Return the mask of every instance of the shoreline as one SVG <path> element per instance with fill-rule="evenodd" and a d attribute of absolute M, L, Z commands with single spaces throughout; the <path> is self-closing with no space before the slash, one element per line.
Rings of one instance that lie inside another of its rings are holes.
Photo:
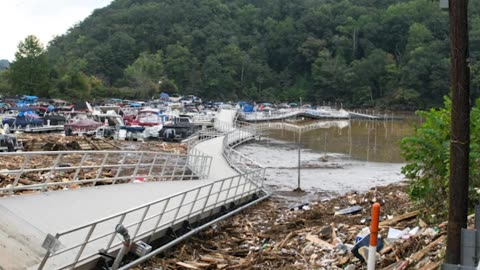
<path fill-rule="evenodd" d="M 373 202 L 379 202 L 382 206 L 380 217 L 382 225 L 379 234 L 385 240 L 389 227 L 403 230 L 407 228 L 412 229 L 418 226 L 418 231 L 412 235 L 408 234 L 395 242 L 383 241 L 384 245 L 376 265 L 380 267 L 391 267 L 402 264 L 409 264 L 417 269 L 436 269 L 441 262 L 444 255 L 446 227 L 446 222 L 428 225 L 423 219 L 423 213 L 418 212 L 406 193 L 408 187 L 406 182 L 373 188 L 364 193 L 350 192 L 344 195 L 319 202 L 314 202 L 294 208 L 288 208 L 275 198 L 263 202 L 211 227 L 188 240 L 165 252 L 163 256 L 156 257 L 146 263 L 135 268 L 148 270 L 169 269 L 343 269 L 347 266 L 351 269 L 366 269 L 365 265 L 349 251 L 355 243 L 355 239 L 361 230 L 369 226 L 370 206 Z M 336 211 L 359 204 L 362 210 L 350 215 L 335 215 Z M 427 247 L 429 252 L 419 253 Z"/>

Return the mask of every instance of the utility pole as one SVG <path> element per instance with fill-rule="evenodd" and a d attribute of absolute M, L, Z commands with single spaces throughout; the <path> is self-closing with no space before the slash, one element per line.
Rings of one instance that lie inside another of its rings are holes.
<path fill-rule="evenodd" d="M 451 69 L 452 95 L 451 128 L 450 155 L 449 201 L 449 210 L 447 238 L 446 263 L 453 264 L 460 264 L 461 230 L 467 226 L 468 204 L 469 160 L 469 125 L 470 121 L 469 86 L 469 79 L 470 81 L 468 62 L 469 53 L 468 46 L 469 41 L 468 36 L 468 0 L 449 0 L 450 35 L 451 49 Z"/>

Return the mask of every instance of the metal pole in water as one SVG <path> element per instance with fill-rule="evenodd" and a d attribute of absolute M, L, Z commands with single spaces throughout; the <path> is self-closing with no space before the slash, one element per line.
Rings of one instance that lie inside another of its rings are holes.
<path fill-rule="evenodd" d="M 300 190 L 301 188 L 301 145 L 299 141 L 298 146 L 298 178 L 297 189 Z"/>
<path fill-rule="evenodd" d="M 301 130 L 299 130 L 298 148 L 298 179 L 297 188 L 300 192 L 301 188 L 301 146 L 302 148 L 301 141 Z"/>

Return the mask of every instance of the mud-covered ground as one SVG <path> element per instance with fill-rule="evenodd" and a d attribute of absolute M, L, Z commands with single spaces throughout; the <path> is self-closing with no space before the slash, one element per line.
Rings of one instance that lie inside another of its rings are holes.
<path fill-rule="evenodd" d="M 298 149 L 293 143 L 271 139 L 263 139 L 262 141 L 254 142 L 240 146 L 237 150 L 251 158 L 260 162 L 266 167 L 266 186 L 275 196 L 293 204 L 298 203 L 304 203 L 314 200 L 320 200 L 337 196 L 353 191 L 362 192 L 366 191 L 373 187 L 385 185 L 401 181 L 405 178 L 401 173 L 401 167 L 405 164 L 391 163 L 370 162 L 352 159 L 348 155 L 335 153 L 321 153 L 306 149 L 301 150 L 301 168 L 300 177 L 301 189 L 306 192 L 301 194 L 290 192 L 298 186 Z"/>
<path fill-rule="evenodd" d="M 421 218 L 422 214 L 409 200 L 404 182 L 372 189 L 365 193 L 351 193 L 321 202 L 315 202 L 293 209 L 286 207 L 284 203 L 275 198 L 265 201 L 215 225 L 134 269 L 137 269 L 260 269 L 346 269 L 366 269 L 366 265 L 351 252 L 358 234 L 370 224 L 371 203 L 377 202 L 381 203 L 380 232 L 382 239 L 386 239 L 389 228 L 405 230 L 406 234 L 396 240 L 382 240 L 383 248 L 379 250 L 377 263 L 378 269 L 437 269 L 444 255 L 446 223 L 426 224 Z M 361 211 L 346 215 L 335 214 L 335 212 L 355 205 L 361 206 Z"/>

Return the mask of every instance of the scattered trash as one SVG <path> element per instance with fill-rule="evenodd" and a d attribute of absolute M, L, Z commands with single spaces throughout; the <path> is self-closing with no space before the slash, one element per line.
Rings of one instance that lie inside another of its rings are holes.
<path fill-rule="evenodd" d="M 354 214 L 359 212 L 363 209 L 360 205 L 356 205 L 351 207 L 350 207 L 336 211 L 334 215 L 341 215 Z"/>
<path fill-rule="evenodd" d="M 367 254 L 369 238 L 369 229 L 366 224 L 369 219 L 369 212 L 361 209 L 370 209 L 373 197 L 382 204 L 382 213 L 381 222 L 388 222 L 388 225 L 380 225 L 377 269 L 395 269 L 403 264 L 411 269 L 435 269 L 443 260 L 446 230 L 446 222 L 434 226 L 422 223 L 415 218 L 420 214 L 410 202 L 406 190 L 406 185 L 396 185 L 379 187 L 364 194 L 351 193 L 317 203 L 309 202 L 309 211 L 298 211 L 304 204 L 293 208 L 287 207 L 278 201 L 268 200 L 217 224 L 215 228 L 211 227 L 179 245 L 175 249 L 167 250 L 163 256 L 157 257 L 142 265 L 132 269 L 138 270 L 161 266 L 165 269 L 194 269 L 186 267 L 196 267 L 200 269 L 346 269 L 350 270 L 367 269 L 363 261 Z M 360 204 L 350 207 L 351 200 L 356 200 Z M 210 266 L 201 266 L 195 263 L 206 263 Z M 182 267 L 177 262 L 189 264 Z"/>
<path fill-rule="evenodd" d="M 303 203 L 305 204 L 298 205 L 294 207 L 290 208 L 290 211 L 308 210 L 310 209 L 309 203 Z"/>

